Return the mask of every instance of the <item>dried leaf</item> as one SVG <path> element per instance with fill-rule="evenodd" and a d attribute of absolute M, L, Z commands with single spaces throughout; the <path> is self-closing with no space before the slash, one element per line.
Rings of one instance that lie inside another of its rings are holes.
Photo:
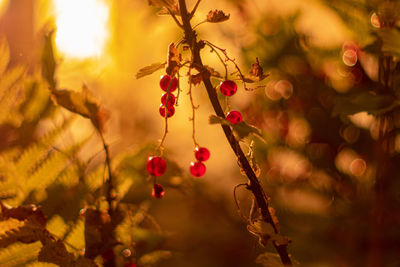
<path fill-rule="evenodd" d="M 208 79 L 212 76 L 216 77 L 220 77 L 220 74 L 217 72 L 212 68 L 208 66 L 204 66 L 200 71 L 201 72 L 190 76 L 190 82 L 194 85 L 200 84 L 203 80 L 204 79 Z"/>
<path fill-rule="evenodd" d="M 211 76 L 215 77 L 222 78 L 221 74 L 215 70 L 213 68 L 206 65 L 204 66 L 206 70 L 210 73 L 210 74 L 209 78 Z"/>
<path fill-rule="evenodd" d="M 9 207 L 4 204 L 1 201 L 0 204 L 1 210 L 0 219 L 5 220 L 12 218 L 16 219 L 20 221 L 28 220 L 33 223 L 40 225 L 44 227 L 46 224 L 47 219 L 42 210 L 36 206 L 34 205 L 28 205 L 20 206 L 15 208 Z"/>
<path fill-rule="evenodd" d="M 262 220 L 256 220 L 253 222 L 249 222 L 247 226 L 248 231 L 259 238 L 259 242 L 262 246 L 266 246 L 268 242 L 275 233 L 274 229 L 271 224 L 266 222 Z"/>
<path fill-rule="evenodd" d="M 256 63 L 253 63 L 249 71 L 249 75 L 247 75 L 244 77 L 244 81 L 248 83 L 260 82 L 261 81 L 270 75 L 265 75 L 263 71 L 263 68 L 260 66 L 258 58 L 256 58 Z"/>
<path fill-rule="evenodd" d="M 229 19 L 230 15 L 231 14 L 226 15 L 222 10 L 210 10 L 207 16 L 207 22 L 213 23 L 217 23 L 225 21 Z"/>
<path fill-rule="evenodd" d="M 269 241 L 274 242 L 278 245 L 287 245 L 290 243 L 290 239 L 288 237 L 275 233 L 275 231 L 273 227 L 270 223 L 264 221 L 264 220 L 259 219 L 252 222 L 249 222 L 247 226 L 248 231 L 259 238 L 259 242 L 262 246 L 266 246 Z"/>
<path fill-rule="evenodd" d="M 154 63 L 149 66 L 144 67 L 139 70 L 136 75 L 136 79 L 139 79 L 148 75 L 150 75 L 154 73 L 156 71 L 165 67 L 166 63 L 166 62 L 162 63 Z"/>
<path fill-rule="evenodd" d="M 202 75 L 201 73 L 196 73 L 198 74 L 192 75 L 190 77 L 190 83 L 194 85 L 200 84 L 202 81 L 203 80 Z"/>
<path fill-rule="evenodd" d="M 101 106 L 99 102 L 91 92 L 84 85 L 82 92 L 77 92 L 61 89 L 52 89 L 52 97 L 55 102 L 59 105 L 65 108 L 74 113 L 76 113 L 82 116 L 90 119 L 95 127 L 100 131 L 104 131 L 104 126 L 109 117 L 109 112 Z"/>
<path fill-rule="evenodd" d="M 174 77 L 179 70 L 180 66 L 181 58 L 181 56 L 174 43 L 172 43 L 169 45 L 168 52 L 168 64 L 166 69 L 166 73 L 172 77 Z"/>
<path fill-rule="evenodd" d="M 75 262 L 75 258 L 74 254 L 68 252 L 63 242 L 52 235 L 46 228 L 46 218 L 41 209 L 33 205 L 25 206 L 21 206 L 14 208 L 7 207 L 0 201 L 1 210 L 0 219 L 5 220 L 14 221 L 14 227 L 4 232 L 0 237 L 0 247 L 6 247 L 17 242 L 28 244 L 39 241 L 43 244 L 38 256 L 38 260 L 44 262 L 52 263 L 62 267 L 85 266 L 97 266 L 92 260 L 88 259 L 84 260 L 84 264 L 80 264 L 81 260 Z M 23 223 L 15 223 L 17 221 L 21 221 Z"/>
<path fill-rule="evenodd" d="M 68 252 L 64 244 L 61 240 L 56 240 L 45 243 L 39 253 L 38 258 L 39 261 L 53 263 L 58 265 L 62 267 L 66 267 L 73 266 L 74 258 L 74 254 Z"/>
<path fill-rule="evenodd" d="M 0 247 L 6 247 L 13 243 L 20 242 L 26 244 L 28 244 L 36 242 L 45 239 L 48 234 L 48 233 L 45 228 L 32 223 L 33 222 L 25 221 L 23 226 L 21 227 L 15 228 L 11 230 L 6 232 L 4 235 L 0 236 Z"/>

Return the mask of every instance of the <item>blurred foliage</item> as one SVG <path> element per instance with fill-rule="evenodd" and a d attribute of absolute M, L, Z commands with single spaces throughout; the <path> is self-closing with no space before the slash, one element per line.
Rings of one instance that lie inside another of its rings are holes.
<path fill-rule="evenodd" d="M 269 14 L 253 19 L 257 36 L 255 40 L 241 49 L 248 63 L 255 59 L 251 55 L 257 55 L 261 64 L 271 75 L 264 91 L 259 90 L 246 108 L 245 116 L 248 122 L 263 130 L 267 143 L 257 142 L 255 146 L 256 157 L 263 171 L 260 178 L 277 209 L 283 231 L 294 240 L 290 250 L 303 265 L 310 266 L 395 266 L 400 264 L 399 196 L 398 142 L 398 82 L 400 76 L 397 46 L 399 21 L 398 11 L 387 7 L 399 5 L 393 1 L 322 1 L 340 17 L 352 35 L 341 47 L 322 47 L 314 44 L 306 32 L 299 32 L 296 26 L 302 14 L 301 10 L 287 17 Z M 371 23 L 371 17 L 380 21 L 380 27 Z M 250 11 L 244 9 L 243 16 Z"/>
<path fill-rule="evenodd" d="M 0 107 L 3 111 L 0 117 L 1 138 L 0 171 L 0 192 L 2 209 L 0 213 L 0 266 L 53 266 L 50 262 L 59 266 L 96 266 L 106 259 L 108 249 L 113 249 L 116 254 L 117 264 L 122 266 L 124 262 L 137 262 L 144 266 L 152 266 L 163 259 L 171 257 L 171 252 L 161 249 L 167 235 L 160 228 L 155 220 L 149 214 L 151 185 L 147 180 L 148 175 L 144 167 L 147 156 L 154 150 L 154 146 L 145 144 L 135 151 L 122 153 L 114 157 L 112 163 L 118 201 L 117 215 L 108 218 L 107 212 L 108 208 L 104 198 L 105 184 L 104 162 L 95 162 L 98 152 L 88 159 L 81 158 L 80 153 L 94 137 L 92 133 L 71 143 L 64 141 L 65 136 L 72 130 L 71 126 L 78 118 L 71 113 L 63 112 L 56 103 L 74 113 L 90 119 L 95 129 L 102 133 L 107 118 L 97 99 L 84 88 L 82 92 L 56 89 L 56 63 L 50 34 L 46 39 L 42 60 L 44 69 L 42 78 L 35 68 L 29 70 L 21 66 L 8 67 L 9 52 L 6 40 L 2 40 L 0 46 L 1 71 L 0 84 Z M 169 168 L 165 181 L 175 178 L 175 182 L 165 184 L 179 189 L 183 182 L 180 169 L 175 163 L 169 161 Z"/>

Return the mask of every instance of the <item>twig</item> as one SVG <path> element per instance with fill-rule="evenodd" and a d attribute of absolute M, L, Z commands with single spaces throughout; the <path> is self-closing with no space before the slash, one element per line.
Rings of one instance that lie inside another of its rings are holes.
<path fill-rule="evenodd" d="M 222 128 L 228 141 L 250 182 L 249 187 L 255 198 L 258 206 L 261 210 L 261 213 L 263 220 L 269 223 L 273 226 L 275 232 L 278 233 L 278 229 L 273 220 L 270 212 L 268 208 L 268 204 L 266 200 L 265 194 L 249 162 L 243 152 L 237 140 L 236 140 L 230 127 L 226 125 L 221 125 Z M 179 4 L 185 36 L 186 43 L 190 46 L 194 65 L 201 69 L 204 68 L 200 54 L 201 47 L 197 41 L 196 35 L 190 23 L 190 14 L 188 13 L 185 0 L 179 0 Z M 212 105 L 217 116 L 225 118 L 224 112 L 219 102 L 215 88 L 212 85 L 210 79 L 207 75 L 203 75 L 203 81 Z M 279 255 L 283 264 L 289 266 L 293 265 L 287 252 L 287 245 L 279 245 L 273 241 L 273 244 Z"/>
<path fill-rule="evenodd" d="M 201 1 L 202 0 L 197 0 L 197 1 L 192 11 L 191 11 L 189 16 L 190 18 L 191 19 L 194 15 Z"/>
<path fill-rule="evenodd" d="M 167 9 L 171 16 L 179 27 L 183 29 L 183 26 L 179 21 L 173 12 L 168 8 Z"/>

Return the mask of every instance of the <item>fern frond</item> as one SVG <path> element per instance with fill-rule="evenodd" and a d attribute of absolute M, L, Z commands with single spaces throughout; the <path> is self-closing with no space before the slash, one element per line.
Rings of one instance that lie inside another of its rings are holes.
<path fill-rule="evenodd" d="M 51 100 L 50 99 L 50 93 L 44 84 L 40 83 L 35 80 L 26 79 L 24 87 L 25 89 L 26 98 L 29 98 L 29 101 L 26 101 L 21 105 L 20 110 L 23 116 L 25 121 L 29 121 L 30 122 L 36 119 L 40 118 L 40 117 L 46 108 L 48 104 Z"/>
<path fill-rule="evenodd" d="M 105 170 L 103 166 L 99 166 L 86 177 L 86 183 L 90 191 L 92 192 L 96 191 L 96 189 L 100 188 L 103 184 L 104 177 L 105 173 Z"/>
<path fill-rule="evenodd" d="M 47 226 L 46 227 L 48 231 L 57 237 L 61 238 L 62 239 L 67 232 L 69 227 L 65 222 L 61 216 L 55 215 L 47 222 Z"/>
<path fill-rule="evenodd" d="M 68 128 L 74 119 L 68 119 L 63 122 L 63 124 L 50 131 L 43 136 L 36 142 L 22 152 L 15 164 L 17 169 L 24 173 L 29 173 L 36 167 L 39 162 L 45 158 L 52 146 L 60 135 Z"/>
<path fill-rule="evenodd" d="M 0 83 L 0 102 L 4 101 L 5 95 L 8 91 L 12 91 L 13 87 L 19 82 L 20 82 L 23 77 L 25 74 L 26 69 L 22 66 L 18 66 L 8 70 L 1 76 Z"/>
<path fill-rule="evenodd" d="M 0 249 L 0 266 L 4 267 L 25 266 L 25 264 L 36 259 L 39 252 L 42 246 L 40 242 L 34 242 L 36 243 L 29 244 L 15 243 L 5 248 Z"/>
<path fill-rule="evenodd" d="M 65 242 L 71 246 L 80 250 L 84 248 L 85 247 L 84 236 L 84 222 L 83 220 L 79 220 L 76 225 L 74 225 L 72 230 L 70 232 L 65 239 Z"/>

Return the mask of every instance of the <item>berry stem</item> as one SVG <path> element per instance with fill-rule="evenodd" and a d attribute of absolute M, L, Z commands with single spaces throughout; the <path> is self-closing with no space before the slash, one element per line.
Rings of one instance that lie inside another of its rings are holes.
<path fill-rule="evenodd" d="M 160 151 L 160 155 L 164 154 L 163 153 L 163 144 L 166 138 L 168 131 L 168 119 L 169 111 L 166 104 L 165 109 L 165 115 L 164 122 L 165 120 L 164 127 L 164 132 L 159 144 L 156 149 L 156 150 Z M 174 77 L 171 77 L 171 81 L 170 81 L 166 91 L 168 97 L 167 98 L 167 102 L 168 104 L 169 96 L 171 93 L 171 88 Z M 178 90 L 178 95 L 180 90 L 179 85 L 179 79 L 178 82 L 177 86 Z"/>
<path fill-rule="evenodd" d="M 195 106 L 192 93 L 192 83 L 193 82 L 189 81 L 189 94 L 192 110 L 192 116 L 190 119 L 192 122 L 192 137 L 194 144 L 195 147 L 199 146 L 198 145 L 197 140 L 196 142 L 195 131 L 195 112 L 198 107 Z M 190 67 L 188 72 L 189 78 L 189 80 L 191 76 L 191 72 L 192 68 Z M 193 56 L 192 59 L 193 61 Z"/>
<path fill-rule="evenodd" d="M 227 53 L 226 50 L 226 49 L 221 48 L 215 45 L 208 41 L 205 41 L 206 44 L 210 47 L 212 47 L 221 51 L 224 55 L 226 59 L 225 61 L 229 61 L 233 63 L 234 64 L 236 69 L 238 72 L 241 79 L 243 83 L 244 89 L 247 90 L 248 90 L 246 86 L 245 79 L 245 78 L 240 69 L 238 65 L 236 64 L 235 59 L 230 58 Z"/>
<path fill-rule="evenodd" d="M 214 52 L 217 56 L 223 65 L 225 69 L 225 75 L 224 77 L 226 81 L 228 78 L 228 66 L 225 62 L 220 54 L 212 45 L 207 42 L 204 43 L 211 49 L 211 52 Z"/>
<path fill-rule="evenodd" d="M 236 140 L 230 127 L 226 125 L 221 125 L 221 126 L 228 141 L 250 182 L 249 187 L 253 194 L 260 209 L 263 220 L 271 224 L 273 227 L 276 233 L 278 233 L 278 229 L 268 208 L 267 198 L 250 164 L 240 146 L 237 140 Z M 179 0 L 179 4 L 186 42 L 190 47 L 193 59 L 193 65 L 202 70 L 204 67 L 200 54 L 201 47 L 197 40 L 196 33 L 193 29 L 190 22 L 190 14 L 188 13 L 185 0 Z M 203 82 L 207 91 L 210 100 L 217 116 L 225 118 L 224 112 L 219 102 L 216 91 L 207 75 L 203 75 Z M 283 264 L 289 266 L 293 266 L 287 251 L 287 245 L 279 245 L 274 242 L 272 242 L 279 255 Z M 234 61 L 235 66 L 237 66 Z"/>

